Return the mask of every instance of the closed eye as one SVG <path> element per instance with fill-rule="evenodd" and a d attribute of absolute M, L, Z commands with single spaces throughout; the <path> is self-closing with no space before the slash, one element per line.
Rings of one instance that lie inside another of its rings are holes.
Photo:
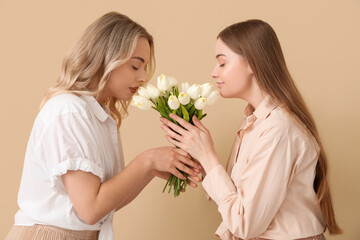
<path fill-rule="evenodd" d="M 133 69 L 137 71 L 139 69 L 137 67 L 133 66 L 132 67 Z"/>

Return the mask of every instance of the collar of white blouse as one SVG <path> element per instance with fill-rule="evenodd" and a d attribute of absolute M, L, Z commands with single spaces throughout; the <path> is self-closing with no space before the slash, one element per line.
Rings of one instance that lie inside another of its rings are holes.
<path fill-rule="evenodd" d="M 88 103 L 88 104 L 91 109 L 91 111 L 96 117 L 99 121 L 103 122 L 108 118 L 114 121 L 114 120 L 105 110 L 96 100 L 93 96 L 85 95 L 81 95 L 81 98 Z"/>

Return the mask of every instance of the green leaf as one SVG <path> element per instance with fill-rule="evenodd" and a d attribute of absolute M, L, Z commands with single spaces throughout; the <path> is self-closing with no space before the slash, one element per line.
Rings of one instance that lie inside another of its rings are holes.
<path fill-rule="evenodd" d="M 199 119 L 201 119 L 202 115 L 202 111 L 201 108 L 198 112 L 197 117 Z"/>
<path fill-rule="evenodd" d="M 205 118 L 207 114 L 203 114 L 199 119 L 200 120 L 204 118 L 204 116 Z"/>
<path fill-rule="evenodd" d="M 192 106 L 188 112 L 189 112 L 189 117 L 192 118 L 192 115 L 193 117 L 195 110 L 196 112 L 196 109 L 194 105 L 192 105 Z"/>
<path fill-rule="evenodd" d="M 188 112 L 191 108 L 192 107 L 195 105 L 193 103 L 189 103 L 186 105 L 186 109 Z"/>
<path fill-rule="evenodd" d="M 182 105 L 181 104 L 181 108 L 183 115 L 183 119 L 188 122 L 189 122 L 189 114 L 185 107 Z"/>
<path fill-rule="evenodd" d="M 163 103 L 161 97 L 158 97 L 157 100 L 157 106 L 159 107 L 163 107 Z"/>
<path fill-rule="evenodd" d="M 182 105 L 179 106 L 182 106 L 177 109 L 178 111 L 178 116 L 182 118 L 183 118 L 183 116 Z"/>

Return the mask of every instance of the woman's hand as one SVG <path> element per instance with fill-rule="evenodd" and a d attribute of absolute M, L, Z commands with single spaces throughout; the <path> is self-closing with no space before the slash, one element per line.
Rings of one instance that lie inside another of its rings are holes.
<path fill-rule="evenodd" d="M 162 178 L 166 180 L 169 178 L 170 174 L 172 174 L 177 177 L 184 180 L 186 179 L 184 175 L 180 173 L 179 169 L 180 170 L 188 174 L 188 177 L 197 182 L 200 182 L 201 180 L 198 175 L 200 172 L 201 166 L 191 160 L 191 156 L 187 153 L 181 149 L 177 149 L 173 147 L 162 147 L 158 148 L 152 149 L 146 151 L 141 154 L 141 158 L 145 159 L 149 159 L 151 171 L 152 175 Z M 193 187 L 197 187 L 196 183 L 190 180 L 189 185 Z"/>
<path fill-rule="evenodd" d="M 179 147 L 187 152 L 194 158 L 198 160 L 204 168 L 207 173 L 214 167 L 220 163 L 215 152 L 214 148 L 214 144 L 209 131 L 194 115 L 193 120 L 195 126 L 189 123 L 183 119 L 174 114 L 170 114 L 170 117 L 180 124 L 182 126 L 179 126 L 172 122 L 164 118 L 159 118 L 163 124 L 161 125 L 162 129 L 167 133 L 166 137 L 169 142 Z"/>

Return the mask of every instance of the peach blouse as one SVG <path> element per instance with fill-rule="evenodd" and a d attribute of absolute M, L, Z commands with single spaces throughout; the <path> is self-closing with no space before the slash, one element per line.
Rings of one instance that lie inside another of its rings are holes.
<path fill-rule="evenodd" d="M 215 234 L 219 238 L 228 240 L 247 239 L 257 237 L 269 239 L 285 240 L 309 237 L 323 233 L 325 226 L 324 218 L 320 209 L 313 186 L 315 171 L 319 153 L 319 147 L 315 139 L 302 123 L 294 118 L 285 108 L 276 104 L 267 96 L 256 110 L 249 104 L 245 110 L 245 116 L 237 133 L 226 171 L 221 165 L 214 167 L 204 178 L 203 187 L 218 206 L 218 210 L 222 216 L 222 222 Z"/>

